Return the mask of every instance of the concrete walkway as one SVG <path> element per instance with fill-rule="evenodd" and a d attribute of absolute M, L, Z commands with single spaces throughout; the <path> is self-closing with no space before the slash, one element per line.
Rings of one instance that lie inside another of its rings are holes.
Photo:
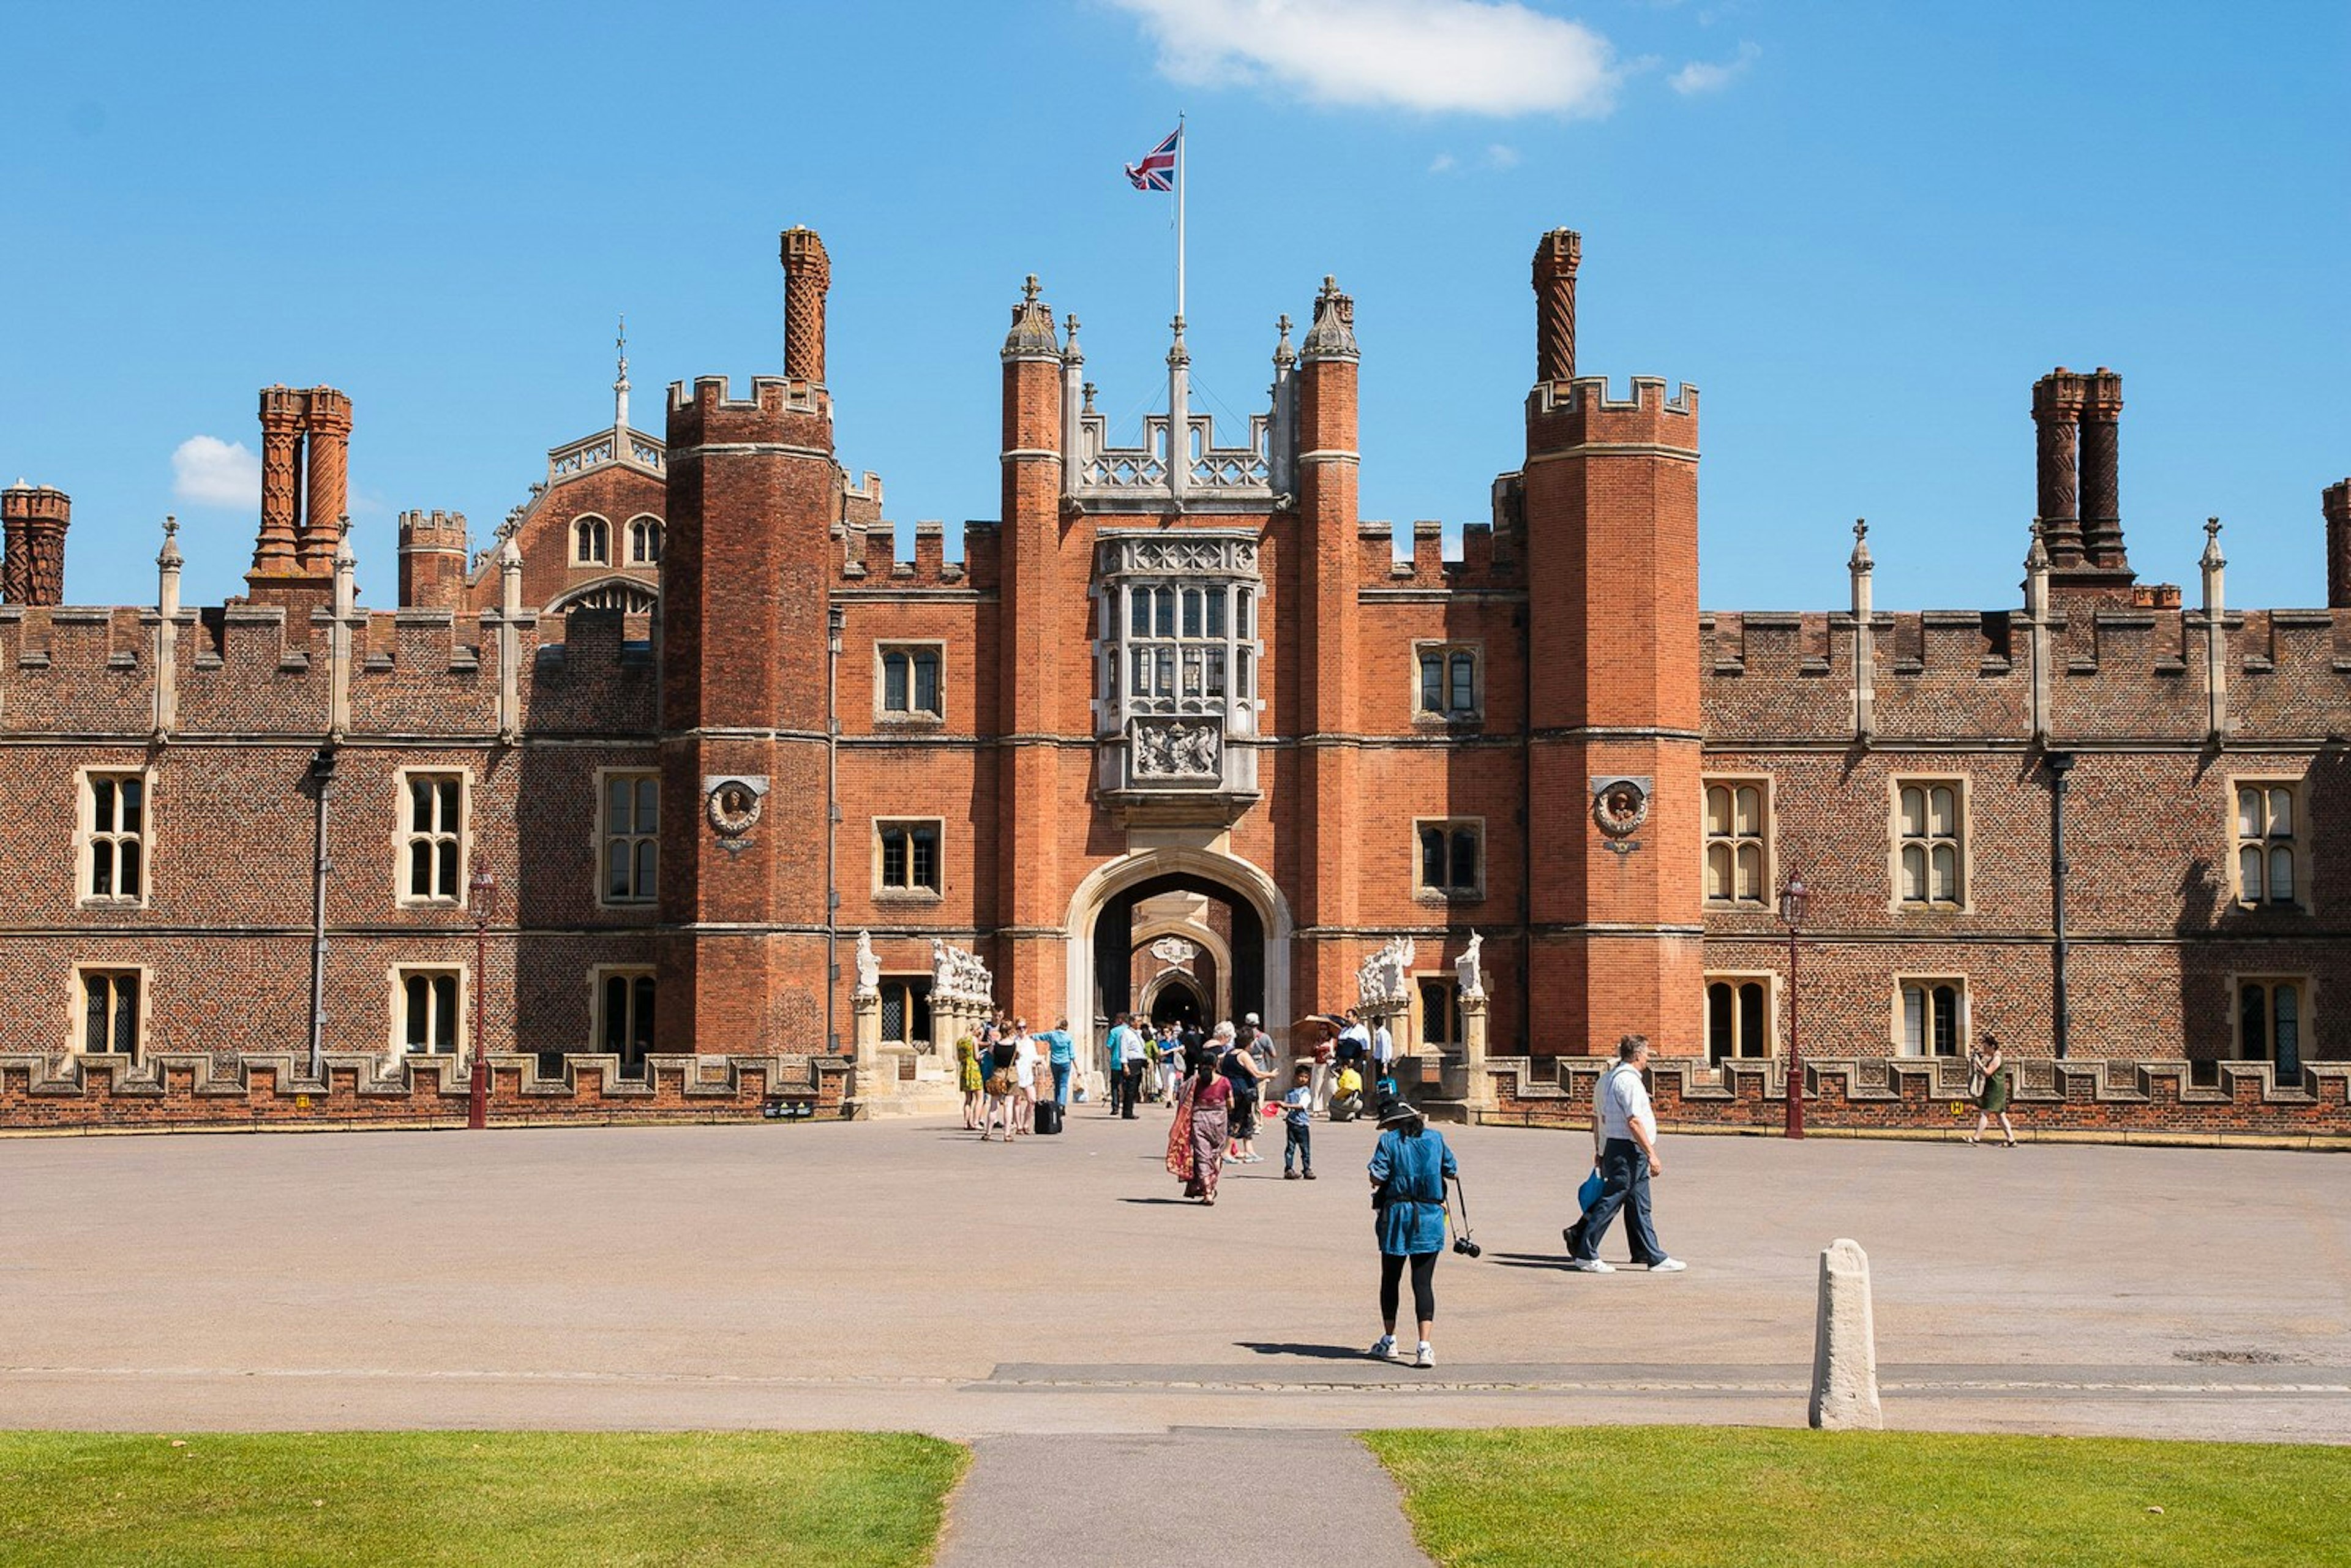
<path fill-rule="evenodd" d="M 1347 1435 L 1326 1432 L 1179 1428 L 1163 1435 L 998 1437 L 977 1441 L 974 1467 L 952 1501 L 938 1568 L 1191 1568 L 1207 1562 L 1223 1568 L 1429 1568 L 1405 1522 L 1395 1485 L 1363 1446 Z"/>

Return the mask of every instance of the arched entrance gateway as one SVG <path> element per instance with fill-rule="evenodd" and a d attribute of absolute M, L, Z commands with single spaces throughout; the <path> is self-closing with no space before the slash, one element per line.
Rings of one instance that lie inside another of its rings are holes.
<path fill-rule="evenodd" d="M 1265 873 L 1248 862 L 1207 849 L 1157 848 L 1129 854 L 1098 867 L 1081 882 L 1072 896 L 1067 924 L 1068 1014 L 1085 1045 L 1098 1053 L 1111 1017 L 1120 1010 L 1154 1012 L 1186 997 L 1205 1010 L 1211 1000 L 1190 977 L 1162 976 L 1151 983 L 1149 997 L 1136 996 L 1132 968 L 1137 906 L 1167 893 L 1199 894 L 1224 905 L 1231 913 L 1228 982 L 1216 988 L 1228 996 L 1232 1018 L 1257 1012 L 1280 1040 L 1288 1024 L 1290 919 L 1286 901 Z"/>

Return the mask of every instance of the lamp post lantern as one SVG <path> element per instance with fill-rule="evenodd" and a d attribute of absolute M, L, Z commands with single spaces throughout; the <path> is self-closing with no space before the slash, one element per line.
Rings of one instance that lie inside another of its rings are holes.
<path fill-rule="evenodd" d="M 1789 1036 L 1786 1077 L 1785 1137 L 1799 1140 L 1804 1136 L 1802 1063 L 1799 1030 L 1798 936 L 1808 908 L 1808 891 L 1799 873 L 1791 873 L 1779 898 L 1779 915 L 1789 929 Z"/>
<path fill-rule="evenodd" d="M 486 1128 L 489 1082 L 485 1038 L 487 930 L 496 907 L 498 883 L 486 865 L 478 868 L 468 884 L 476 927 L 476 960 L 474 977 L 474 1019 L 468 1118 L 468 1129 L 478 1130 Z"/>

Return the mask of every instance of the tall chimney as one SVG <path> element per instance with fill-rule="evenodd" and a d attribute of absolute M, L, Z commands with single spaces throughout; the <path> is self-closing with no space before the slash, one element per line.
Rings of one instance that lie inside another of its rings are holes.
<path fill-rule="evenodd" d="M 830 285 L 830 259 L 819 235 L 810 228 L 796 226 L 780 235 L 781 258 L 786 276 L 786 334 L 785 373 L 788 378 L 822 384 L 825 380 L 826 298 Z"/>
<path fill-rule="evenodd" d="M 2119 511 L 2118 481 L 2118 418 L 2123 406 L 2119 375 L 2102 366 L 2082 381 L 2080 467 L 2083 547 L 2092 564 L 2102 570 L 2128 570 Z"/>
<path fill-rule="evenodd" d="M 2325 539 L 2328 607 L 2333 608 L 2351 608 L 2351 477 L 2326 487 L 2322 494 L 2322 509 L 2325 523 Z"/>
<path fill-rule="evenodd" d="M 70 499 L 65 493 L 45 486 L 26 486 L 22 481 L 0 494 L 0 599 L 16 605 L 56 605 L 62 601 L 65 535 L 69 525 Z"/>
<path fill-rule="evenodd" d="M 263 464 L 260 524 L 251 576 L 287 575 L 296 570 L 298 484 L 297 456 L 305 414 L 305 393 L 278 384 L 260 392 L 259 416 L 263 433 Z"/>
<path fill-rule="evenodd" d="M 2083 399 L 2083 378 L 2061 366 L 2034 382 L 2031 408 L 2036 426 L 2037 485 L 2036 518 L 2051 566 L 2061 569 L 2079 564 L 2084 553 L 2077 476 L 2078 423 Z"/>
<path fill-rule="evenodd" d="M 1538 384 L 1572 381 L 1575 372 L 1575 283 L 1581 247 L 1580 234 L 1562 227 L 1542 235 L 1533 259 L 1533 287 L 1538 298 Z"/>
<path fill-rule="evenodd" d="M 308 504 L 299 531 L 298 561 L 302 572 L 331 576 L 348 507 L 348 440 L 353 423 L 350 399 L 337 389 L 320 386 L 308 392 L 305 423 L 308 444 Z"/>

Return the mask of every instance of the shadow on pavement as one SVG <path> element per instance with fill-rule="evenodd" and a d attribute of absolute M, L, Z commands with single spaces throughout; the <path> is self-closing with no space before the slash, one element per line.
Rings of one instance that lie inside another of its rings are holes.
<path fill-rule="evenodd" d="M 1263 1355 L 1282 1355 L 1321 1360 L 1364 1360 L 1364 1352 L 1360 1347 L 1307 1343 L 1235 1342 L 1238 1347 Z"/>

